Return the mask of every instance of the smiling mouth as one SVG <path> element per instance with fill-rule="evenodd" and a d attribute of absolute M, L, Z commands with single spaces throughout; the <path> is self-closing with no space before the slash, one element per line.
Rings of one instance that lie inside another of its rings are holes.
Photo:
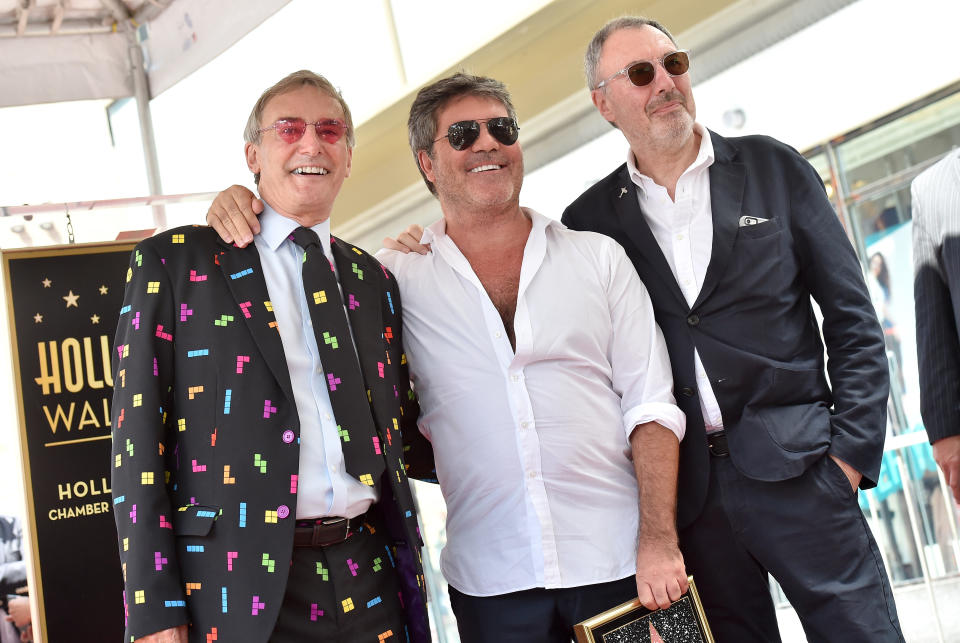
<path fill-rule="evenodd" d="M 328 174 L 328 170 L 324 168 L 317 166 L 308 166 L 304 167 L 300 167 L 293 170 L 291 174 L 300 175 L 324 175 Z"/>
<path fill-rule="evenodd" d="M 498 170 L 502 168 L 502 165 L 490 164 L 486 164 L 473 168 L 468 172 L 473 173 L 479 173 L 494 170 Z"/>

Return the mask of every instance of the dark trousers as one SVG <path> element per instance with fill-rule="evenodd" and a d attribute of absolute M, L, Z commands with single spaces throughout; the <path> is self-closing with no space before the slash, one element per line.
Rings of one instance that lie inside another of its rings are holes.
<path fill-rule="evenodd" d="M 572 588 L 552 589 L 539 588 L 486 597 L 469 596 L 449 586 L 451 606 L 456 617 L 461 643 L 569 643 L 573 637 L 573 628 L 575 624 L 622 603 L 637 598 L 636 577 L 631 576 L 620 580 Z"/>
<path fill-rule="evenodd" d="M 710 487 L 706 505 L 698 519 L 680 532 L 680 543 L 688 572 L 694 576 L 716 642 L 780 642 L 774 605 L 769 591 L 768 572 L 779 582 L 801 621 L 809 642 L 884 642 L 903 641 L 890 585 L 877 547 L 845 474 L 827 455 L 797 478 L 778 482 L 762 482 L 746 478 L 737 471 L 729 457 L 711 457 Z"/>
<path fill-rule="evenodd" d="M 388 538 L 378 519 L 370 512 L 363 528 L 341 543 L 325 547 L 295 547 L 284 599 L 275 629 L 270 639 L 271 643 L 288 643 L 308 641 L 322 641 L 326 643 L 394 643 L 407 640 L 405 616 L 399 595 L 399 582 Z"/>

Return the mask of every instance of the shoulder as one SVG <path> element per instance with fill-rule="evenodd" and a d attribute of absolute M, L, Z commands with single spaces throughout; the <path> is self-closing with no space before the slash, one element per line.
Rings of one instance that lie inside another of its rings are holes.
<path fill-rule="evenodd" d="M 381 279 L 391 283 L 396 281 L 389 269 L 375 257 L 363 249 L 335 236 L 332 236 L 334 247 L 336 252 L 342 253 L 346 256 L 353 262 L 374 274 L 379 275 Z"/>
<path fill-rule="evenodd" d="M 794 148 L 787 144 L 772 137 L 764 135 L 751 135 L 736 137 L 723 137 L 711 131 L 711 140 L 713 144 L 717 160 L 721 162 L 738 158 L 744 162 L 768 163 L 772 160 L 777 160 L 781 163 L 807 163 L 803 156 Z"/>
<path fill-rule="evenodd" d="M 629 180 L 625 162 L 613 171 L 586 190 L 570 204 L 564 213 L 565 224 L 567 215 L 589 207 L 594 207 L 597 202 L 607 200 L 610 194 L 616 193 L 617 187 L 625 180 Z"/>
<path fill-rule="evenodd" d="M 221 241 L 214 229 L 207 226 L 194 225 L 174 228 L 158 233 L 153 236 L 143 240 L 137 245 L 136 249 L 154 251 L 161 255 L 189 253 L 196 250 L 211 250 L 216 248 L 225 249 L 231 246 Z"/>

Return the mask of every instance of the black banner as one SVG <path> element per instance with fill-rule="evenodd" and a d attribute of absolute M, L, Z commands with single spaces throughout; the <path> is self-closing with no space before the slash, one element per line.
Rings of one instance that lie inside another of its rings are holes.
<path fill-rule="evenodd" d="M 33 558 L 34 585 L 30 594 L 37 600 L 42 632 L 49 643 L 72 643 L 80 641 L 122 641 L 124 622 L 121 573 L 110 490 L 110 407 L 112 395 L 111 353 L 133 242 L 18 250 L 2 252 L 20 417 L 21 442 Z"/>

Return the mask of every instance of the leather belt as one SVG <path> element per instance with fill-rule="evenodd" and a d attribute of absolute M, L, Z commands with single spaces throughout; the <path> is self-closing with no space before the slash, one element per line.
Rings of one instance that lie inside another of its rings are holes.
<path fill-rule="evenodd" d="M 365 513 L 353 518 L 335 517 L 319 518 L 313 521 L 297 521 L 294 533 L 294 547 L 323 547 L 344 542 L 361 526 L 365 517 Z"/>
<path fill-rule="evenodd" d="M 727 436 L 724 430 L 720 430 L 712 433 L 707 434 L 708 449 L 711 455 L 718 457 L 728 457 L 729 455 Z"/>

